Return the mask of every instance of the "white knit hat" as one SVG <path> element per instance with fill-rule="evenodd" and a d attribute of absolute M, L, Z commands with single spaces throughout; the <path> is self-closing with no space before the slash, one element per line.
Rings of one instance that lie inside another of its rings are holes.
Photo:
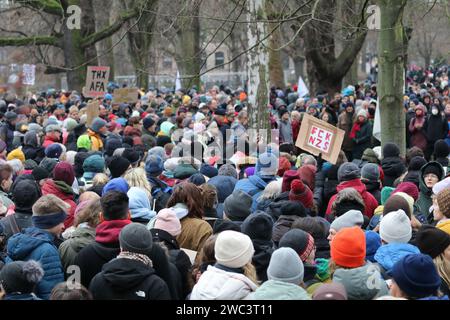
<path fill-rule="evenodd" d="M 329 229 L 333 229 L 338 232 L 339 231 L 344 228 L 348 228 L 356 226 L 362 226 L 364 222 L 364 218 L 362 213 L 360 212 L 362 211 L 354 210 L 350 210 L 338 218 L 336 218 L 331 224 Z"/>
<path fill-rule="evenodd" d="M 412 236 L 412 231 L 411 222 L 406 214 L 402 209 L 397 211 L 391 212 L 383 216 L 380 225 L 380 235 L 381 239 L 387 243 L 408 243 Z"/>
<path fill-rule="evenodd" d="M 253 244 L 250 238 L 246 235 L 242 233 L 234 231 L 222 231 L 218 236 L 215 243 L 215 256 L 217 263 L 230 268 L 241 268 L 251 261 L 254 253 L 254 249 Z"/>

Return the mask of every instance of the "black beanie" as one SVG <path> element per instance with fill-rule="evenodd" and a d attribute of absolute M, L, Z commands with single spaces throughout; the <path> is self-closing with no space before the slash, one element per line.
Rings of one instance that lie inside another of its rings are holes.
<path fill-rule="evenodd" d="M 31 260 L 26 262 L 20 261 L 15 261 L 11 263 L 7 264 L 1 269 L 0 274 L 0 280 L 7 294 L 18 293 L 27 294 L 32 293 L 34 288 L 39 281 L 44 277 L 44 272 L 42 268 L 38 262 Z"/>
<path fill-rule="evenodd" d="M 339 217 L 351 210 L 357 210 L 361 212 L 365 212 L 365 208 L 364 205 L 357 201 L 348 199 L 349 200 L 343 200 L 338 203 L 335 208 L 335 217 Z"/>
<path fill-rule="evenodd" d="M 387 143 L 383 148 L 382 152 L 383 158 L 394 157 L 398 157 L 400 153 L 400 149 L 399 148 L 396 144 L 392 143 Z"/>
<path fill-rule="evenodd" d="M 414 241 L 416 246 L 420 249 L 421 253 L 428 254 L 434 259 L 443 253 L 450 244 L 450 235 L 443 231 L 435 227 L 431 226 L 423 226 L 417 233 Z"/>
<path fill-rule="evenodd" d="M 32 175 L 36 181 L 40 181 L 44 179 L 47 179 L 50 175 L 50 174 L 45 168 L 38 166 L 32 170 Z"/>
<path fill-rule="evenodd" d="M 130 161 L 127 159 L 121 156 L 115 156 L 109 159 L 108 169 L 110 170 L 111 176 L 113 178 L 118 178 L 122 176 L 127 170 L 130 166 Z"/>
<path fill-rule="evenodd" d="M 239 225 L 231 221 L 223 220 L 219 220 L 221 219 L 217 220 L 216 221 L 213 228 L 213 234 L 218 234 L 224 231 L 228 231 L 226 230 L 241 232 L 241 229 Z"/>
<path fill-rule="evenodd" d="M 252 240 L 256 240 L 269 241 L 272 239 L 272 235 L 273 221 L 271 217 L 264 212 L 260 211 L 254 213 L 246 218 L 241 226 L 241 232 L 249 236 Z"/>
<path fill-rule="evenodd" d="M 137 165 L 141 159 L 139 152 L 138 152 L 131 148 L 127 148 L 123 151 L 122 156 L 122 157 L 126 158 L 133 166 Z"/>
<path fill-rule="evenodd" d="M 41 197 L 41 193 L 36 181 L 34 180 L 25 179 L 17 182 L 14 187 L 11 191 L 13 196 L 13 200 L 17 208 L 26 209 L 30 209 L 37 200 Z"/>
<path fill-rule="evenodd" d="M 157 138 L 156 145 L 160 147 L 164 147 L 167 144 L 172 143 L 172 141 L 170 137 L 166 136 L 162 135 L 164 136 L 160 136 Z"/>
<path fill-rule="evenodd" d="M 436 141 L 435 145 L 434 146 L 434 155 L 436 159 L 441 158 L 447 158 L 450 152 L 449 147 L 446 141 L 441 139 L 441 140 Z"/>
<path fill-rule="evenodd" d="M 284 201 L 280 208 L 281 214 L 282 215 L 290 216 L 307 217 L 306 211 L 305 208 L 302 203 L 301 203 L 297 201 Z"/>
<path fill-rule="evenodd" d="M 409 164 L 408 171 L 419 171 L 427 162 L 424 157 L 418 156 L 416 156 L 412 158 Z"/>
<path fill-rule="evenodd" d="M 113 156 L 115 150 L 121 148 L 122 148 L 122 141 L 119 139 L 108 139 L 105 146 L 105 154 L 110 157 Z"/>
<path fill-rule="evenodd" d="M 291 230 L 284 234 L 282 238 L 280 239 L 279 244 L 279 248 L 286 247 L 292 248 L 293 249 L 300 255 L 304 252 L 308 245 L 311 236 L 306 232 L 302 230 L 298 229 L 291 229 Z"/>
<path fill-rule="evenodd" d="M 422 170 L 422 177 L 424 177 L 428 174 L 435 174 L 438 178 L 440 181 L 443 177 L 444 173 L 444 171 L 442 167 L 439 163 L 435 162 L 429 162 Z"/>

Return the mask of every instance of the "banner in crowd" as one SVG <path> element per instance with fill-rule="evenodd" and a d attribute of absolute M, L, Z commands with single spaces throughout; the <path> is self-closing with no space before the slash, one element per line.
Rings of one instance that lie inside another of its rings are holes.
<path fill-rule="evenodd" d="M 31 86 L 35 85 L 35 75 L 36 67 L 35 65 L 25 64 L 23 66 L 23 76 L 24 74 L 23 80 L 23 84 L 26 85 L 31 85 Z"/>
<path fill-rule="evenodd" d="M 139 101 L 139 97 L 138 88 L 121 88 L 119 89 L 115 89 L 114 92 L 113 99 L 113 103 L 121 104 L 122 103 L 126 103 L 131 104 L 136 103 Z"/>
<path fill-rule="evenodd" d="M 87 70 L 86 83 L 84 95 L 89 98 L 94 98 L 103 97 L 107 92 L 107 87 L 109 79 L 110 67 L 98 66 L 88 66 Z"/>
<path fill-rule="evenodd" d="M 316 156 L 322 153 L 322 159 L 326 160 L 335 165 L 345 136 L 345 131 L 338 128 L 328 123 L 307 114 L 304 114 L 299 134 L 296 143 L 297 147 Z"/>

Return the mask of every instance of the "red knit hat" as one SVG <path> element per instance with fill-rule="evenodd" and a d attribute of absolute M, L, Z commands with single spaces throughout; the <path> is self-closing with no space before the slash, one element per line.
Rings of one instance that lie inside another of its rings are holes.
<path fill-rule="evenodd" d="M 417 186 L 414 183 L 410 182 L 404 182 L 400 184 L 399 184 L 395 190 L 393 191 L 392 195 L 399 192 L 403 192 L 407 194 L 413 198 L 415 202 L 416 201 L 417 201 L 419 197 L 419 190 Z"/>
<path fill-rule="evenodd" d="M 66 183 L 67 185 L 72 186 L 75 177 L 75 173 L 73 168 L 72 165 L 67 162 L 59 162 L 55 167 L 53 173 L 53 177 L 55 181 L 61 181 Z"/>
<path fill-rule="evenodd" d="M 284 173 L 282 183 L 282 193 L 286 192 L 291 190 L 291 184 L 293 180 L 300 179 L 300 175 L 299 175 L 298 171 L 293 170 L 289 170 Z"/>
<path fill-rule="evenodd" d="M 279 167 L 277 175 L 280 177 L 283 177 L 284 173 L 289 170 L 290 170 L 292 166 L 288 159 L 284 157 L 280 157 L 279 160 Z"/>
<path fill-rule="evenodd" d="M 292 181 L 291 186 L 291 190 L 289 194 L 289 200 L 292 201 L 297 201 L 302 203 L 305 208 L 309 208 L 309 209 L 313 207 L 313 194 L 311 190 L 300 180 L 296 180 Z"/>
<path fill-rule="evenodd" d="M 356 226 L 351 228 L 345 228 L 341 230 L 336 234 L 331 242 L 330 247 L 331 259 L 339 266 L 347 268 L 357 268 L 362 266 L 365 264 L 366 250 L 366 239 L 364 233 L 360 227 Z"/>
<path fill-rule="evenodd" d="M 312 190 L 314 190 L 315 186 L 315 176 L 317 169 L 314 165 L 305 165 L 298 169 L 298 171 L 303 182 Z"/>

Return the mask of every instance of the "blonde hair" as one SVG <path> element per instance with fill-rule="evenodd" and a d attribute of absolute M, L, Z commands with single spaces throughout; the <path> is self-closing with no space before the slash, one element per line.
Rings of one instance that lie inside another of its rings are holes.
<path fill-rule="evenodd" d="M 147 194 L 150 200 L 151 198 L 151 186 L 147 179 L 146 173 L 144 169 L 139 167 L 137 168 L 133 168 L 129 170 L 125 173 L 124 178 L 128 183 L 130 188 L 133 187 L 138 187 L 144 189 L 144 190 Z"/>
<path fill-rule="evenodd" d="M 259 281 L 257 275 L 256 269 L 250 260 L 243 268 L 243 274 L 255 284 L 258 285 L 259 283 Z"/>
<path fill-rule="evenodd" d="M 292 111 L 291 115 L 292 119 L 299 120 L 300 122 L 301 118 L 301 113 L 297 111 L 293 110 L 295 111 Z"/>
<path fill-rule="evenodd" d="M 103 173 L 97 173 L 94 177 L 92 181 L 93 186 L 104 185 L 106 185 L 108 183 L 109 179 L 107 175 Z"/>
<path fill-rule="evenodd" d="M 75 218 L 74 225 L 76 228 L 79 224 L 84 223 L 88 223 L 89 226 L 93 228 L 97 227 L 98 224 L 100 224 L 100 213 L 102 210 L 100 199 L 99 197 L 98 199 L 89 201 L 89 205 L 88 203 L 84 208 L 79 211 Z"/>
<path fill-rule="evenodd" d="M 81 194 L 78 201 L 80 203 L 86 201 L 94 201 L 100 199 L 100 197 L 97 193 L 90 191 L 86 191 Z"/>
<path fill-rule="evenodd" d="M 267 185 L 259 198 L 259 200 L 272 199 L 274 199 L 281 194 L 282 184 L 282 180 L 276 180 L 271 182 Z"/>
<path fill-rule="evenodd" d="M 443 253 L 434 259 L 434 263 L 440 276 L 444 281 L 446 285 L 450 287 L 450 261 L 446 260 Z"/>

